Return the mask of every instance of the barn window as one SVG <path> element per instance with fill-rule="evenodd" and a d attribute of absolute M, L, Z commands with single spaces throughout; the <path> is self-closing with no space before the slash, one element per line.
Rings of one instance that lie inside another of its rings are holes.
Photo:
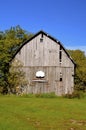
<path fill-rule="evenodd" d="M 43 42 L 43 38 L 40 38 L 40 42 Z"/>
<path fill-rule="evenodd" d="M 60 71 L 60 81 L 62 81 L 62 73 Z"/>
<path fill-rule="evenodd" d="M 43 42 L 43 32 L 41 35 L 40 42 Z"/>
<path fill-rule="evenodd" d="M 59 56 L 59 61 L 61 64 L 62 60 L 62 48 L 60 44 Z"/>
<path fill-rule="evenodd" d="M 45 73 L 42 71 L 37 71 L 36 73 L 36 77 L 39 78 L 44 78 L 45 77 Z"/>
<path fill-rule="evenodd" d="M 62 81 L 62 78 L 60 76 L 60 81 Z"/>

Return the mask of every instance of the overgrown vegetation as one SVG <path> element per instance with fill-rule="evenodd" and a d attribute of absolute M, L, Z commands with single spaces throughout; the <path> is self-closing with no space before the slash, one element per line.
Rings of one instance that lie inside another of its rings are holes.
<path fill-rule="evenodd" d="M 11 64 L 9 69 L 8 78 L 8 93 L 13 94 L 11 93 L 15 94 L 19 94 L 23 92 L 23 87 L 27 85 L 28 81 L 27 79 L 26 81 L 24 70 L 23 72 L 22 63 L 21 65 L 20 61 L 16 60 L 18 61 L 14 60 Z M 17 67 L 15 70 L 15 66 L 17 66 Z"/>
<path fill-rule="evenodd" d="M 34 98 L 32 97 L 39 98 L 57 98 L 57 97 L 54 92 L 50 93 L 45 93 L 33 94 L 20 94 L 20 96 L 27 98 Z"/>
<path fill-rule="evenodd" d="M 85 98 L 86 97 L 86 93 L 82 93 L 84 92 L 82 91 L 75 90 L 72 94 L 67 94 L 63 95 L 63 97 L 71 99 L 78 98 L 78 99 Z"/>
<path fill-rule="evenodd" d="M 52 98 L 50 99 L 55 98 L 59 98 L 61 97 L 54 94 L 56 93 L 52 92 L 53 93 L 47 93 L 33 94 L 23 94 L 21 93 L 18 95 L 24 98 Z M 62 95 L 63 98 L 74 99 L 81 99 L 86 98 L 86 93 L 84 93 L 81 91 L 79 91 L 75 90 L 72 94 L 68 94 Z"/>
<path fill-rule="evenodd" d="M 85 92 L 86 90 L 86 56 L 84 52 L 80 50 L 68 50 L 69 53 L 75 62 L 76 63 L 75 76 L 75 90 L 81 90 Z"/>

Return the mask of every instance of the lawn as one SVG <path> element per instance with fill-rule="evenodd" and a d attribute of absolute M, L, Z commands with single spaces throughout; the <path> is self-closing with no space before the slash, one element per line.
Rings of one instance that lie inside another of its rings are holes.
<path fill-rule="evenodd" d="M 29 98 L 18 96 L 0 96 L 0 130 L 86 130 L 86 99 L 68 99 L 59 97 L 57 98 L 37 98 L 35 97 Z"/>

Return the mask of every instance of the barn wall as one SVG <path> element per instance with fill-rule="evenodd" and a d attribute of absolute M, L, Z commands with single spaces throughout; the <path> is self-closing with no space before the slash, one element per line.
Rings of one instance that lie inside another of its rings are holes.
<path fill-rule="evenodd" d="M 63 49 L 62 50 L 62 66 L 70 67 L 74 67 L 74 64 L 73 63 L 67 55 Z"/>
<path fill-rule="evenodd" d="M 24 93 L 44 93 L 55 92 L 55 94 L 60 96 L 60 95 L 68 93 L 72 93 L 73 91 L 73 81 L 74 83 L 71 71 L 72 69 L 73 68 L 63 67 L 60 68 L 56 66 L 36 66 L 38 67 L 32 66 L 34 67 L 24 67 L 21 69 L 25 72 L 25 76 L 28 81 L 28 85 L 27 83 L 26 89 L 24 89 Z M 40 70 L 43 71 L 45 73 L 45 77 L 43 78 L 37 78 L 36 76 L 36 72 Z M 60 73 L 62 73 L 62 81 L 60 81 Z"/>
<path fill-rule="evenodd" d="M 54 92 L 58 95 L 61 95 L 67 93 L 72 93 L 73 89 L 74 79 L 72 75 L 74 75 L 74 65 L 73 63 L 63 49 L 62 50 L 62 59 L 60 64 L 59 55 L 60 45 L 54 41 L 52 40 L 48 37 L 44 35 L 43 36 L 43 40 L 44 41 L 40 42 L 41 34 L 40 34 L 28 43 L 24 45 L 21 49 L 17 54 L 15 57 L 15 59 L 19 60 L 22 63 L 24 72 L 25 72 L 26 78 L 28 81 L 28 85 L 26 86 L 25 93 L 40 93 Z M 45 72 L 45 77 L 42 79 L 40 79 L 36 78 L 36 72 L 40 70 L 44 72 Z M 61 79 L 62 77 L 62 81 L 60 81 L 60 77 Z M 60 76 L 61 73 L 61 77 Z"/>
<path fill-rule="evenodd" d="M 39 36 L 35 38 L 24 46 L 21 50 L 21 52 L 16 55 L 16 58 L 22 61 L 25 67 L 26 66 L 59 66 L 59 62 L 58 64 L 59 58 L 59 45 L 50 39 L 45 36 L 44 35 L 43 42 L 40 42 L 41 35 L 39 35 Z M 53 63 L 52 61 L 53 59 Z"/>

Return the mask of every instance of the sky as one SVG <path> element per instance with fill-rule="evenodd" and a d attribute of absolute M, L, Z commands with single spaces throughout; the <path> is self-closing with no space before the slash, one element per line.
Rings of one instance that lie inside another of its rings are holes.
<path fill-rule="evenodd" d="M 9 29 L 13 26 L 19 25 L 25 30 L 29 32 L 36 33 L 41 30 L 43 30 L 55 38 L 62 42 L 63 45 L 68 49 L 80 49 L 86 52 L 86 0 L 0 0 L 0 31 L 3 31 Z"/>

